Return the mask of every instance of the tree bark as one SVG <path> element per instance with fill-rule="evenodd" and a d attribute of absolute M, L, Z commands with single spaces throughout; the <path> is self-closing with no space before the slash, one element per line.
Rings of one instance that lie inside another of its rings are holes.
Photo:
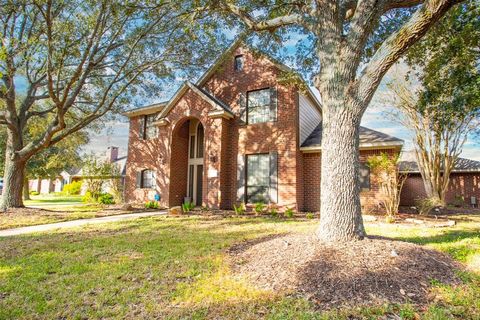
<path fill-rule="evenodd" d="M 333 108 L 327 108 L 323 115 L 323 124 L 321 162 L 321 202 L 320 223 L 317 233 L 318 238 L 323 241 L 329 242 L 359 240 L 365 238 L 365 232 L 361 215 L 361 207 L 359 194 L 360 188 L 358 179 L 359 171 L 358 161 L 359 157 L 359 142 L 358 138 L 359 134 L 360 117 L 347 106 L 337 106 Z"/>
<path fill-rule="evenodd" d="M 23 200 L 30 200 L 29 187 L 29 181 L 25 174 L 23 186 Z"/>
<path fill-rule="evenodd" d="M 3 210 L 14 207 L 24 207 L 22 196 L 27 159 L 19 158 L 15 152 L 23 147 L 22 138 L 13 130 L 7 127 L 7 137 L 5 157 L 4 182 L 4 186 L 2 196 L 1 207 Z"/>
<path fill-rule="evenodd" d="M 23 201 L 22 197 L 24 180 L 24 175 L 26 164 L 22 161 L 17 161 L 7 158 L 5 165 L 4 178 L 4 186 L 2 198 L 2 209 L 10 208 L 15 207 L 23 207 Z"/>

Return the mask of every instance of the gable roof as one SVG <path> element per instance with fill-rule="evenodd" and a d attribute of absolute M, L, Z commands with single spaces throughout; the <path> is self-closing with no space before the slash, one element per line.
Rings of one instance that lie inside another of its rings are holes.
<path fill-rule="evenodd" d="M 203 87 L 209 78 L 215 74 L 215 73 L 225 60 L 228 57 L 240 46 L 243 46 L 256 53 L 264 57 L 275 65 L 276 67 L 285 72 L 289 72 L 293 73 L 300 78 L 303 83 L 305 83 L 306 91 L 307 96 L 311 99 L 320 112 L 322 107 L 321 103 L 303 78 L 298 72 L 284 64 L 268 54 L 247 44 L 244 40 L 245 38 L 245 34 L 242 34 L 221 54 L 203 75 L 199 79 L 196 84 L 199 87 Z"/>
<path fill-rule="evenodd" d="M 128 117 L 132 117 L 140 115 L 146 115 L 155 113 L 163 109 L 168 102 L 169 101 L 166 101 L 162 102 L 150 105 L 144 106 L 127 111 L 121 114 Z"/>
<path fill-rule="evenodd" d="M 305 84 L 307 83 L 300 74 L 294 70 L 267 54 L 250 46 L 244 41 L 246 34 L 242 34 L 224 51 L 198 80 L 195 85 L 186 80 L 183 84 L 169 100 L 164 102 L 159 103 L 126 111 L 122 115 L 129 117 L 140 115 L 152 114 L 156 112 L 160 111 L 160 115 L 156 118 L 159 120 L 165 117 L 173 106 L 181 97 L 189 87 L 197 93 L 198 93 L 210 103 L 212 101 L 233 117 L 233 113 L 230 107 L 212 95 L 202 88 L 208 79 L 215 74 L 215 73 L 225 60 L 228 57 L 240 46 L 242 45 L 255 52 L 261 55 L 270 61 L 282 71 L 295 73 Z M 322 111 L 321 103 L 308 85 L 306 85 L 307 96 L 312 100 L 315 106 L 320 112 Z"/>
<path fill-rule="evenodd" d="M 164 118 L 175 105 L 178 102 L 188 89 L 192 90 L 194 92 L 218 110 L 222 110 L 231 115 L 232 117 L 234 114 L 230 107 L 226 104 L 206 91 L 186 80 L 166 105 L 157 117 L 157 120 Z"/>
<path fill-rule="evenodd" d="M 360 129 L 360 137 L 359 135 L 360 148 L 379 147 L 399 147 L 403 146 L 404 141 L 398 138 L 388 135 L 384 133 L 361 126 Z M 321 149 L 322 131 L 322 123 L 320 123 L 312 132 L 303 143 L 301 146 L 301 150 L 310 150 L 312 151 Z"/>

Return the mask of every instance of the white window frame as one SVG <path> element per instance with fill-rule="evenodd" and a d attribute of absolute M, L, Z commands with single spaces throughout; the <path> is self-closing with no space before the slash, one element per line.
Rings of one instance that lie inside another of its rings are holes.
<path fill-rule="evenodd" d="M 246 110 L 247 115 L 246 116 L 247 124 L 252 124 L 265 123 L 270 122 L 271 116 L 271 103 L 272 105 L 271 96 L 271 88 L 264 88 L 262 89 L 247 91 L 246 99 L 247 103 Z M 260 106 L 256 106 L 252 107 L 250 101 L 250 95 L 253 94 L 258 93 L 263 91 L 268 93 L 268 104 L 267 104 Z M 263 111 L 262 117 L 264 117 L 263 121 L 259 121 L 253 122 L 251 120 L 251 109 L 260 109 L 260 107 Z M 265 108 L 266 110 L 268 112 L 265 112 Z M 266 115 L 266 120 L 265 118 Z"/>

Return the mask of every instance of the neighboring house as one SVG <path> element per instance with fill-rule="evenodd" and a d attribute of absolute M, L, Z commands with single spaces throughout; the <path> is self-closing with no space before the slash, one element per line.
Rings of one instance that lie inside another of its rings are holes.
<path fill-rule="evenodd" d="M 312 92 L 282 81 L 291 70 L 268 56 L 258 52 L 237 41 L 219 57 L 216 63 L 195 83 L 185 82 L 169 101 L 129 111 L 124 114 L 130 119 L 130 124 L 125 196 L 127 202 L 140 202 L 152 200 L 157 193 L 163 206 L 179 205 L 186 200 L 192 200 L 195 204 L 216 208 L 232 209 L 233 204 L 241 202 L 252 203 L 260 201 L 303 211 L 317 211 L 320 205 L 320 166 L 322 106 Z M 361 197 L 363 207 L 378 206 L 378 185 L 365 163 L 367 156 L 384 152 L 394 155 L 400 151 L 404 141 L 379 132 L 362 127 L 360 134 L 360 169 Z M 302 83 L 302 88 L 309 88 Z"/>
<path fill-rule="evenodd" d="M 44 179 L 40 178 L 29 180 L 29 190 L 38 192 L 41 194 L 47 194 L 53 192 L 62 192 L 64 185 L 77 181 L 80 181 L 86 178 L 83 173 L 82 168 L 74 168 L 68 171 L 64 171 L 55 179 L 46 178 Z M 105 161 L 113 163 L 120 168 L 121 176 L 121 183 L 123 187 L 125 182 L 126 166 L 127 156 L 119 157 L 119 148 L 117 147 L 111 146 L 107 148 Z M 82 195 L 86 192 L 84 184 L 82 187 Z M 108 184 L 106 184 L 104 192 L 108 192 Z"/>
<path fill-rule="evenodd" d="M 449 186 L 446 195 L 446 200 L 447 204 L 465 205 L 477 207 L 480 200 L 480 161 L 477 161 L 463 158 L 459 158 L 457 163 L 450 176 Z M 401 195 L 401 205 L 412 206 L 416 204 L 416 200 L 426 198 L 425 188 L 421 174 L 414 154 L 410 152 L 405 152 L 399 164 L 400 171 L 408 174 Z"/>

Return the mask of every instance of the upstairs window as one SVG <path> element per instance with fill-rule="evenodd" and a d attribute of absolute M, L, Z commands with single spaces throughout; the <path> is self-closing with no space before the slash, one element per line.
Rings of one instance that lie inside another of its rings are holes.
<path fill-rule="evenodd" d="M 151 139 L 157 137 L 157 127 L 154 123 L 156 118 L 156 114 L 153 114 L 149 115 L 145 115 L 143 119 L 142 128 L 142 138 L 145 140 Z"/>
<path fill-rule="evenodd" d="M 265 89 L 247 92 L 247 123 L 250 124 L 261 123 L 271 121 L 274 116 L 274 113 L 276 113 L 276 106 L 272 106 L 271 95 L 271 91 L 268 87 L 267 89 Z"/>
<path fill-rule="evenodd" d="M 237 71 L 241 71 L 243 69 L 244 63 L 244 59 L 243 55 L 236 55 L 234 59 L 234 70 Z"/>

